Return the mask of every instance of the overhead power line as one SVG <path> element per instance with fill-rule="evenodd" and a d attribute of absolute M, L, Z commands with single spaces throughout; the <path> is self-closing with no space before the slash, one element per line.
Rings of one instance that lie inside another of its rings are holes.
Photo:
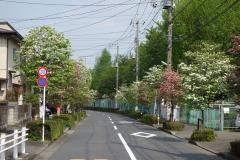
<path fill-rule="evenodd" d="M 107 10 L 105 9 L 114 8 L 118 6 L 109 6 L 102 8 L 89 11 L 85 12 L 77 13 L 63 16 L 51 17 L 48 16 L 47 18 L 46 16 L 41 18 L 42 17 L 38 17 L 32 18 L 22 19 L 18 21 L 14 22 L 15 23 L 27 21 L 38 20 L 46 20 L 59 19 L 71 17 L 80 15 L 84 15 L 94 13 L 98 13 L 98 11 Z M 126 0 L 128 1 L 124 1 L 123 3 L 130 2 L 132 0 Z M 58 15 L 60 14 L 56 14 L 54 15 Z M 122 4 L 122 3 L 118 3 L 121 4 Z"/>
<path fill-rule="evenodd" d="M 222 11 L 219 13 L 215 15 L 209 20 L 201 26 L 194 32 L 190 34 L 185 37 L 182 38 L 185 38 L 181 40 L 184 40 L 196 34 L 204 28 L 208 26 L 219 18 L 223 15 L 225 14 L 233 7 L 238 3 L 240 2 L 239 0 L 235 0 L 234 2 Z"/>
<path fill-rule="evenodd" d="M 92 33 L 79 35 L 73 34 L 64 34 L 67 36 L 78 36 L 91 35 L 103 35 L 110 34 L 123 33 L 124 31 L 125 30 L 122 31 L 110 32 L 96 33 Z"/>
<path fill-rule="evenodd" d="M 35 20 L 42 19 L 53 16 L 58 15 L 64 14 L 70 12 L 81 9 L 82 8 L 86 8 L 84 7 L 79 7 L 72 9 L 59 12 L 58 12 L 51 14 L 50 14 L 43 16 L 33 18 L 25 19 L 27 18 L 23 19 L 15 20 L 17 21 L 13 23 L 19 22 L 31 20 Z M 103 0 L 93 3 L 92 3 L 88 5 L 93 5 L 101 3 L 106 1 L 107 0 Z"/>
<path fill-rule="evenodd" d="M 175 18 L 183 13 L 183 12 L 193 1 L 194 0 L 189 0 L 187 4 L 186 2 L 186 4 L 183 8 L 182 6 L 182 9 L 175 14 L 174 17 Z"/>
<path fill-rule="evenodd" d="M 104 4 L 72 4 L 56 3 L 50 3 L 34 2 L 22 1 L 6 0 L 0 0 L 0 2 L 13 3 L 20 4 L 35 5 L 50 6 L 63 6 L 72 7 L 77 6 L 90 7 L 94 7 L 99 6 L 97 7 L 108 6 L 123 5 L 131 5 L 140 4 L 138 3 L 120 3 Z M 146 2 L 140 2 L 143 4 L 148 3 Z"/>
<path fill-rule="evenodd" d="M 80 29 L 88 27 L 96 24 L 101 23 L 107 20 L 115 17 L 121 14 L 130 10 L 135 7 L 137 7 L 135 6 L 137 5 L 133 6 L 122 11 L 117 13 L 118 14 L 115 14 L 109 17 L 98 21 L 90 24 L 85 25 L 78 27 L 63 31 L 63 33 L 75 31 Z"/>

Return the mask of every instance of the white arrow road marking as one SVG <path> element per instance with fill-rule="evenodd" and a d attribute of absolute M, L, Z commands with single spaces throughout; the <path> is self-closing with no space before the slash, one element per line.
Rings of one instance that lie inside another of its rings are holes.
<path fill-rule="evenodd" d="M 121 133 L 118 133 L 118 135 L 125 148 L 129 155 L 131 159 L 132 160 L 137 160 L 130 148 L 122 136 Z"/>
<path fill-rule="evenodd" d="M 149 133 L 142 132 L 138 132 L 136 133 L 131 134 L 131 135 L 145 138 L 150 138 L 158 135 Z"/>

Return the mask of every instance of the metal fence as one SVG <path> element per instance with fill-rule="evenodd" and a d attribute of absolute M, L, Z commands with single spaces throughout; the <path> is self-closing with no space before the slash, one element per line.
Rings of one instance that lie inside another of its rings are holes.
<path fill-rule="evenodd" d="M 26 133 L 28 129 L 25 127 L 24 127 L 20 130 L 15 129 L 13 133 L 11 134 L 6 135 L 5 133 L 1 133 L 0 142 L 0 160 L 5 160 L 5 152 L 12 149 L 13 151 L 13 159 L 18 159 L 18 153 L 25 154 L 26 154 L 26 141 L 29 140 L 25 137 L 29 134 Z M 18 152 L 18 149 L 20 145 L 20 152 Z"/>
<path fill-rule="evenodd" d="M 237 115 L 240 111 L 240 107 L 235 107 L 237 106 L 233 103 L 216 103 L 211 105 L 211 108 L 205 108 L 203 112 L 204 113 L 204 117 L 205 127 L 210 128 L 217 129 L 221 130 L 225 128 L 236 128 L 235 123 L 237 116 Z M 194 108 L 188 106 L 186 107 L 181 106 L 180 108 L 175 108 L 176 119 L 183 122 L 187 124 L 197 125 L 198 123 L 198 119 L 202 119 L 202 110 L 200 109 L 192 109 Z M 116 102 L 112 99 L 99 99 L 94 102 L 92 106 L 95 107 L 113 108 L 115 103 Z M 143 105 L 139 104 L 138 106 L 138 110 L 142 112 L 149 113 L 151 114 L 154 113 L 154 104 L 151 104 L 151 105 L 147 107 Z M 118 108 L 122 111 L 134 110 L 136 106 L 126 103 L 118 103 Z M 162 106 L 160 110 L 160 115 L 168 114 L 165 110 L 163 106 Z M 162 118 L 166 118 L 168 116 L 162 116 Z"/>

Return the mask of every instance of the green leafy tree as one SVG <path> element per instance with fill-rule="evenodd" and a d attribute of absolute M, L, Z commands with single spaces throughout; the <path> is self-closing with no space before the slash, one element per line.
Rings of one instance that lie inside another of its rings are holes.
<path fill-rule="evenodd" d="M 94 68 L 92 73 L 93 77 L 92 84 L 92 89 L 97 90 L 100 95 L 101 96 L 105 94 L 109 95 L 115 91 L 115 71 L 113 67 L 112 68 L 111 56 L 109 52 L 105 49 L 102 52 L 101 56 L 97 59 L 96 64 Z"/>
<path fill-rule="evenodd" d="M 192 51 L 185 52 L 184 55 L 186 58 L 186 62 L 180 64 L 179 67 L 182 78 L 183 86 L 186 93 L 184 97 L 186 103 L 191 106 L 196 108 L 202 108 L 209 107 L 210 103 L 214 102 L 216 100 L 222 99 L 226 97 L 228 92 L 228 87 L 227 78 L 231 72 L 234 67 L 231 63 L 231 58 L 223 52 L 219 51 L 220 46 L 215 44 L 209 44 L 204 42 L 196 46 L 194 50 Z"/>
<path fill-rule="evenodd" d="M 135 70 L 136 66 L 135 59 L 132 58 L 124 55 L 120 55 L 118 59 L 119 65 L 119 84 L 120 86 L 124 84 L 125 85 L 129 85 L 135 81 L 136 77 L 135 78 L 136 72 Z"/>
<path fill-rule="evenodd" d="M 26 83 L 30 89 L 30 86 L 34 86 L 35 92 L 39 91 L 37 87 L 36 81 L 38 77 L 37 72 L 37 68 L 41 66 L 47 67 L 50 73 L 47 77 L 48 81 L 47 91 L 49 96 L 48 98 L 52 97 L 53 102 L 55 100 L 54 97 L 64 90 L 66 84 L 71 77 L 69 63 L 70 65 L 70 57 L 71 49 L 69 40 L 65 38 L 63 34 L 56 32 L 56 30 L 48 26 L 43 26 L 31 30 L 24 39 L 21 43 L 21 47 L 19 52 L 21 59 L 19 66 L 24 74 Z M 30 98 L 30 100 L 36 100 L 38 95 L 34 94 L 36 98 Z M 31 97 L 31 94 L 27 94 Z"/>
<path fill-rule="evenodd" d="M 132 84 L 128 86 L 124 85 L 120 87 L 117 97 L 118 97 L 119 101 L 123 102 L 128 103 L 135 106 L 136 104 L 137 106 L 137 101 L 136 101 L 139 95 L 138 89 L 139 85 L 140 84 L 135 82 L 133 83 Z"/>
<path fill-rule="evenodd" d="M 183 53 L 187 51 L 191 50 L 192 45 L 197 41 L 207 41 L 222 44 L 221 48 L 224 52 L 229 49 L 231 45 L 231 39 L 232 35 L 238 35 L 240 32 L 240 23 L 239 19 L 240 9 L 239 1 L 233 0 L 176 0 L 175 3 L 173 18 L 174 16 L 173 27 L 173 65 L 176 70 L 178 65 L 185 58 Z M 142 78 L 145 75 L 146 71 L 154 65 L 160 65 L 162 60 L 166 62 L 167 56 L 167 46 L 168 24 L 168 15 L 167 11 L 164 11 L 162 16 L 163 20 L 161 22 L 157 23 L 157 27 L 151 28 L 148 32 L 146 38 L 146 42 L 140 45 L 140 74 Z"/>
<path fill-rule="evenodd" d="M 69 80 L 65 90 L 63 94 L 64 96 L 64 102 L 65 100 L 66 104 L 69 104 L 74 107 L 77 106 L 81 106 L 86 105 L 92 101 L 95 95 L 95 92 L 92 90 L 90 90 L 91 81 L 92 79 L 90 70 L 86 68 L 86 67 L 81 60 L 78 62 L 73 60 L 71 61 L 72 65 L 72 73 L 71 71 L 72 76 L 70 77 L 73 77 Z"/>

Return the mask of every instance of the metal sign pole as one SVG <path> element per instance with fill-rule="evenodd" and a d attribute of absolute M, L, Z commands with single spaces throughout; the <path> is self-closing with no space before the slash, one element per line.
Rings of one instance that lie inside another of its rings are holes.
<path fill-rule="evenodd" d="M 43 87 L 43 117 L 42 121 L 43 119 L 42 132 L 42 140 L 44 143 L 45 137 L 45 126 L 44 128 L 45 120 L 45 88 L 47 87 Z"/>

